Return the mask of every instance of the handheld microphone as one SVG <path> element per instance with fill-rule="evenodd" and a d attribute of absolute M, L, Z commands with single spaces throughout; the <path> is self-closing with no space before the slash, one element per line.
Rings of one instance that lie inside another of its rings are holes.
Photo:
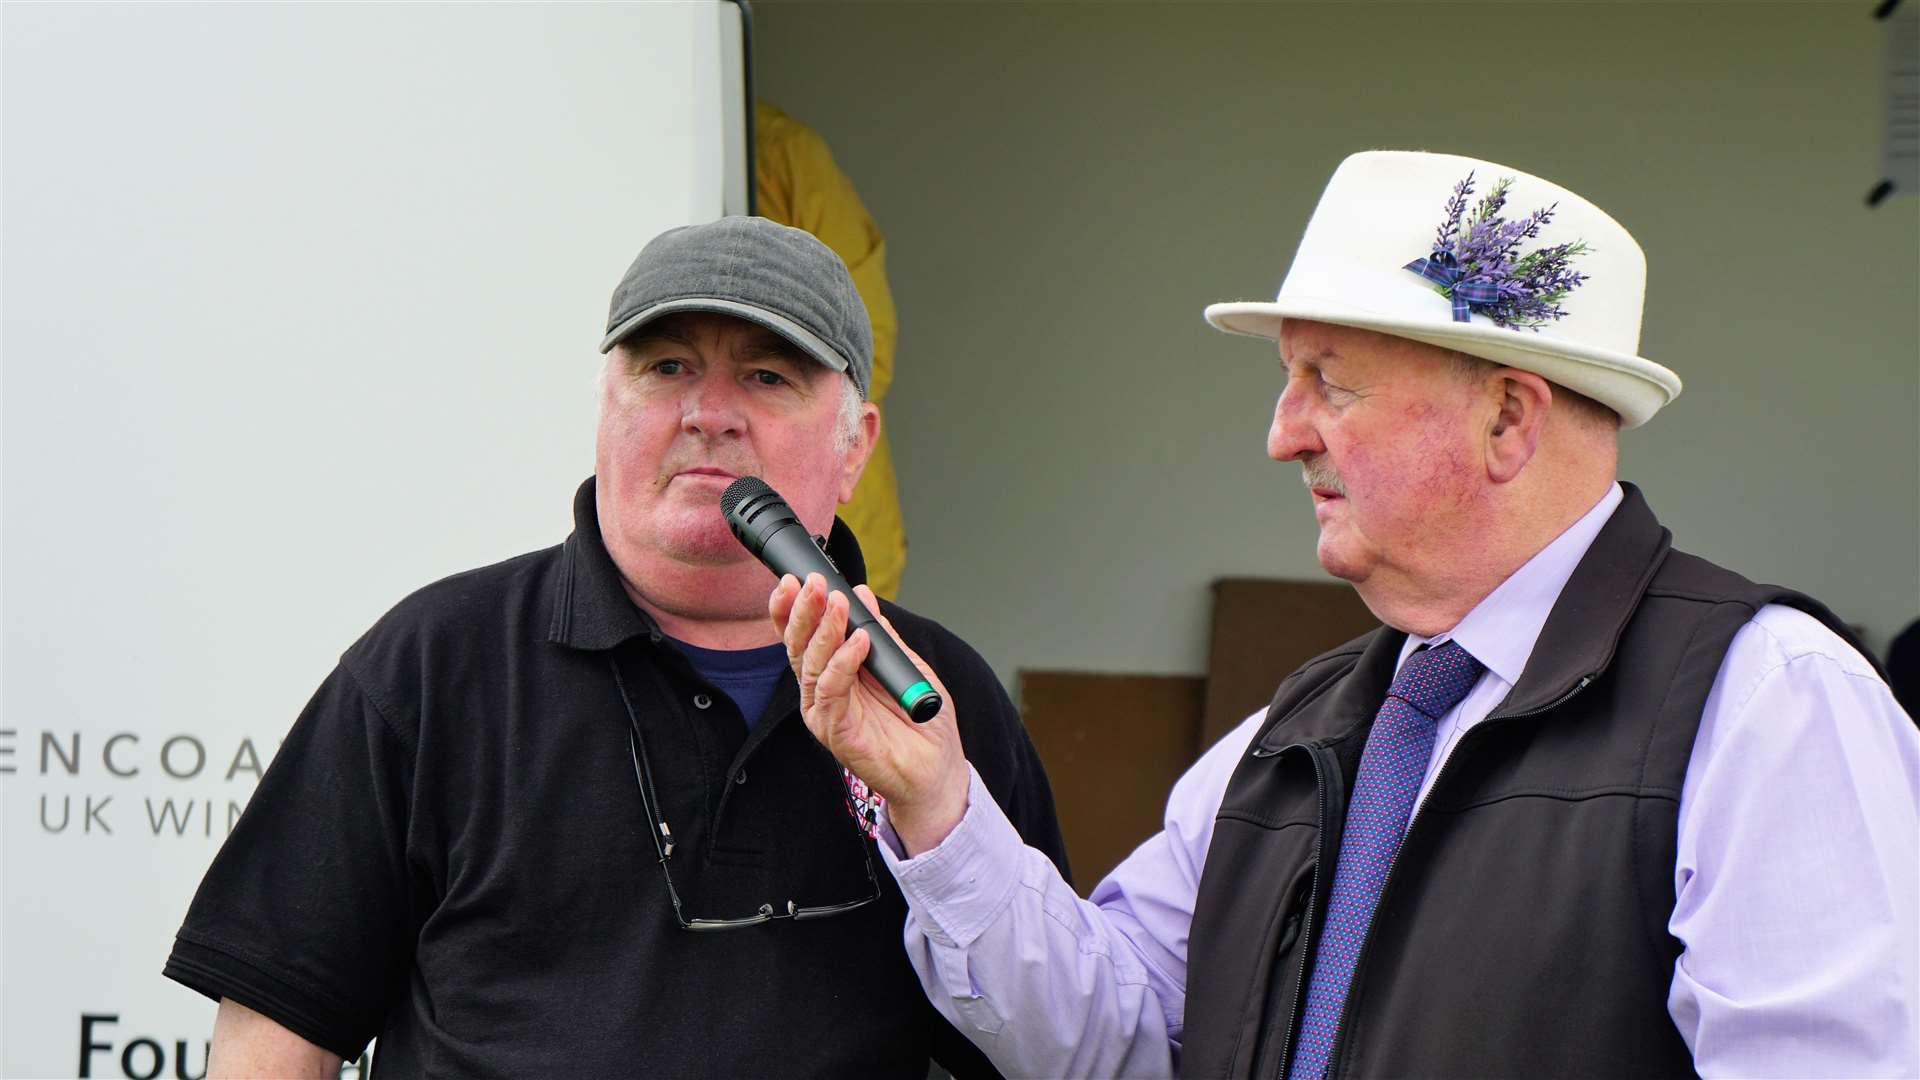
<path fill-rule="evenodd" d="M 916 723 L 924 723 L 936 716 L 944 702 L 887 631 L 859 599 L 824 551 L 824 540 L 811 535 L 785 500 L 761 479 L 746 475 L 732 482 L 721 495 L 720 508 L 732 532 L 745 548 L 777 575 L 791 574 L 803 582 L 814 572 L 823 575 L 828 589 L 846 595 L 849 608 L 849 629 L 866 628 L 871 647 L 863 665 Z"/>

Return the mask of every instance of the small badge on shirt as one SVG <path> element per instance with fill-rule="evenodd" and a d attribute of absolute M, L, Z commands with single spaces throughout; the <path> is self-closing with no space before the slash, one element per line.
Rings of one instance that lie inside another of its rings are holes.
<path fill-rule="evenodd" d="M 878 838 L 878 817 L 885 800 L 881 794 L 873 790 L 863 781 L 848 770 L 842 769 L 848 795 L 847 805 L 857 827 L 870 838 Z"/>

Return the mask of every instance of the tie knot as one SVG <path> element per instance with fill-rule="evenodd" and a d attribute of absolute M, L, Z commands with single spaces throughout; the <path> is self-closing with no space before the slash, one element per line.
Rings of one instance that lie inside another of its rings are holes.
<path fill-rule="evenodd" d="M 1409 657 L 1393 680 L 1387 695 L 1402 700 L 1435 722 L 1462 699 L 1484 671 L 1484 666 L 1456 642 L 1451 640 L 1435 648 L 1422 647 Z"/>

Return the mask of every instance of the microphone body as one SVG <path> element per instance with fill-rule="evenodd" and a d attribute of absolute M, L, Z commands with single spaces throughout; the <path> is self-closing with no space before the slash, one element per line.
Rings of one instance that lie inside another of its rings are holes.
<path fill-rule="evenodd" d="M 747 476 L 733 481 L 721 495 L 721 509 L 733 534 L 750 552 L 777 575 L 791 574 L 803 582 L 813 573 L 822 574 L 829 590 L 845 594 L 849 605 L 849 629 L 865 628 L 871 645 L 864 666 L 915 722 L 924 723 L 937 715 L 943 703 L 940 696 L 886 630 L 859 599 L 823 549 L 823 542 L 811 535 L 784 499 L 759 478 Z"/>

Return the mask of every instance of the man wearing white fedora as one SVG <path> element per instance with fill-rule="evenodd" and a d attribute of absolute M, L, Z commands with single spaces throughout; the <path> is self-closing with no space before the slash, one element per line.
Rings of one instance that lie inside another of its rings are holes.
<path fill-rule="evenodd" d="M 1329 183 L 1275 301 L 1212 305 L 1206 318 L 1221 330 L 1275 339 L 1287 374 L 1267 440 L 1271 458 L 1300 463 L 1320 527 L 1319 561 L 1354 587 L 1385 627 L 1307 663 L 1174 787 L 1163 828 L 1081 901 L 1004 820 L 966 761 L 949 712 L 924 727 L 907 723 L 858 669 L 866 635 L 847 636 L 844 600 L 788 578 L 772 597 L 815 736 L 888 800 L 887 862 L 910 903 L 907 946 L 932 1001 L 1011 1075 L 1400 1076 L 1911 1075 L 1920 1070 L 1919 736 L 1839 619 L 1810 597 L 1748 580 L 1676 549 L 1637 489 L 1615 480 L 1618 430 L 1643 424 L 1681 391 L 1673 372 L 1638 355 L 1646 262 L 1626 229 L 1574 192 L 1501 165 L 1438 154 L 1363 153 L 1344 161 Z"/>

